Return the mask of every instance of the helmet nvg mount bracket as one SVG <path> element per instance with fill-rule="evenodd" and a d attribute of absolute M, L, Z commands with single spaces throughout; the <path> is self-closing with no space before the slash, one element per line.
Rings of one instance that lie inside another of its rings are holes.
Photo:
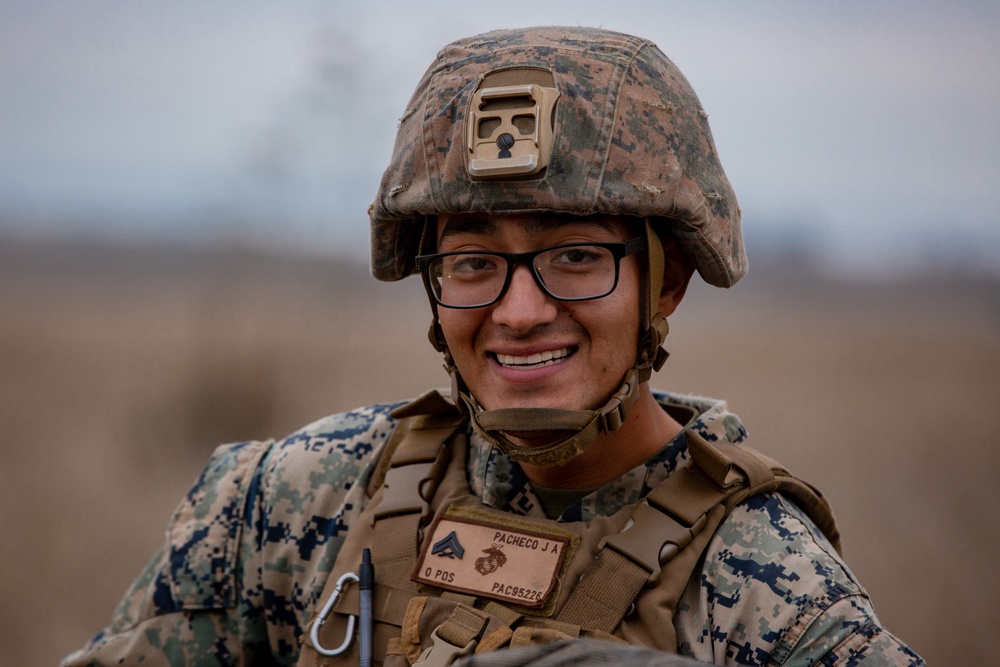
<path fill-rule="evenodd" d="M 468 173 L 474 179 L 533 176 L 546 170 L 551 152 L 553 135 L 552 117 L 559 92 L 554 86 L 552 74 L 543 70 L 519 69 L 492 73 L 485 76 L 472 96 L 467 118 L 468 152 Z M 499 85 L 511 79 L 517 82 L 510 85 Z M 541 80 L 544 86 L 532 81 Z"/>
<path fill-rule="evenodd" d="M 676 238 L 692 257 L 701 276 L 712 285 L 730 287 L 746 273 L 747 265 L 740 229 L 740 209 L 718 158 L 705 113 L 685 77 L 651 41 L 601 29 L 546 27 L 496 31 L 454 42 L 442 49 L 419 83 L 400 122 L 393 157 L 370 209 L 373 275 L 380 280 L 397 280 L 416 272 L 415 260 L 437 215 L 463 213 L 511 214 L 527 212 L 569 215 L 627 215 L 646 221 L 648 277 L 636 363 L 606 404 L 597 410 L 511 409 L 484 410 L 463 384 L 434 315 L 430 341 L 445 355 L 457 403 L 466 408 L 479 434 L 522 462 L 540 466 L 558 465 L 581 453 L 597 436 L 620 428 L 638 395 L 638 386 L 663 364 L 666 354 L 661 348 L 668 326 L 657 305 L 663 274 L 663 252 L 657 230 Z M 556 441 L 540 447 L 517 445 L 505 433 L 551 433 Z"/>

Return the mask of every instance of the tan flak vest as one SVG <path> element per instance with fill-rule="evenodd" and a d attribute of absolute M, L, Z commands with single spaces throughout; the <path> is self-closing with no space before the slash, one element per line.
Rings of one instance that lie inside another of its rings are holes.
<path fill-rule="evenodd" d="M 487 507 L 471 492 L 467 483 L 465 420 L 440 393 L 431 392 L 392 413 L 400 422 L 386 446 L 367 489 L 372 500 L 350 529 L 302 642 L 299 665 L 358 665 L 358 640 L 354 637 L 360 590 L 348 573 L 357 572 L 363 548 L 370 547 L 374 569 L 373 605 L 375 665 L 443 667 L 462 655 L 576 637 L 595 637 L 676 652 L 676 636 L 672 621 L 676 606 L 715 530 L 734 506 L 753 494 L 778 491 L 797 503 L 840 551 L 839 536 L 830 507 L 817 490 L 793 476 L 773 460 L 745 446 L 726 442 L 710 443 L 689 428 L 685 433 L 691 460 L 674 471 L 642 501 L 590 522 L 564 523 L 518 516 Z M 346 647 L 338 656 L 321 655 L 312 645 L 311 632 L 325 650 Z M 329 600 L 331 612 L 323 619 L 320 610 Z"/>

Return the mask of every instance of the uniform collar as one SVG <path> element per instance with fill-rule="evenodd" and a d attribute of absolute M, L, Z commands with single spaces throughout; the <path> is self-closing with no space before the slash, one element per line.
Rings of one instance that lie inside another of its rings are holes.
<path fill-rule="evenodd" d="M 470 447 L 467 471 L 472 492 L 490 507 L 533 518 L 544 518 L 544 513 L 528 479 L 517 463 L 500 450 L 481 439 L 470 430 L 469 437 Z M 625 506 L 637 502 L 688 458 L 686 438 L 683 431 L 648 461 L 570 505 L 563 513 L 560 521 L 589 521 L 596 517 L 610 515 Z M 654 390 L 654 396 L 661 405 L 673 404 L 693 409 L 697 416 L 687 426 L 709 441 L 742 442 L 748 436 L 745 429 L 737 416 L 730 412 L 725 401 L 670 393 Z"/>

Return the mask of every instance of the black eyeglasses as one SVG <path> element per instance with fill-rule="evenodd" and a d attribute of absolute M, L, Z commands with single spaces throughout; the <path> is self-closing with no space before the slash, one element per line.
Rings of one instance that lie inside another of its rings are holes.
<path fill-rule="evenodd" d="M 423 276 L 427 290 L 437 304 L 450 308 L 478 308 L 494 304 L 504 295 L 510 284 L 514 268 L 522 262 L 530 267 L 536 283 L 548 296 L 561 301 L 583 301 L 601 298 L 616 290 L 621 259 L 646 248 L 645 236 L 624 242 L 563 244 L 522 253 L 510 253 L 483 251 L 462 251 L 416 256 L 416 263 Z"/>

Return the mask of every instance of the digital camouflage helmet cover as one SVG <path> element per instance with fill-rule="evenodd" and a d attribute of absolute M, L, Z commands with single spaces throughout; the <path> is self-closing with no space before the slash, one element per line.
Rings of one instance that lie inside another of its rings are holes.
<path fill-rule="evenodd" d="M 639 343 L 636 365 L 604 407 L 595 411 L 517 410 L 483 411 L 463 388 L 435 319 L 431 341 L 446 354 L 458 400 L 467 404 L 478 431 L 519 459 L 539 465 L 555 465 L 583 450 L 598 434 L 618 428 L 637 397 L 636 384 L 646 381 L 666 356 L 659 348 L 668 327 L 655 306 L 662 274 L 662 251 L 656 232 L 671 234 L 690 253 L 702 278 L 714 286 L 731 287 L 747 272 L 747 262 L 740 230 L 740 208 L 719 160 L 704 110 L 682 72 L 649 40 L 606 30 L 577 27 L 543 27 L 496 31 L 456 41 L 442 49 L 420 81 L 400 121 L 393 156 L 370 210 L 372 273 L 378 280 L 398 280 L 417 271 L 415 259 L 424 249 L 426 223 L 442 213 L 512 214 L 533 212 L 578 215 L 626 215 L 646 220 L 648 244 L 645 333 Z M 547 448 L 522 448 L 503 437 L 503 431 L 551 430 L 556 422 L 570 435 Z"/>

